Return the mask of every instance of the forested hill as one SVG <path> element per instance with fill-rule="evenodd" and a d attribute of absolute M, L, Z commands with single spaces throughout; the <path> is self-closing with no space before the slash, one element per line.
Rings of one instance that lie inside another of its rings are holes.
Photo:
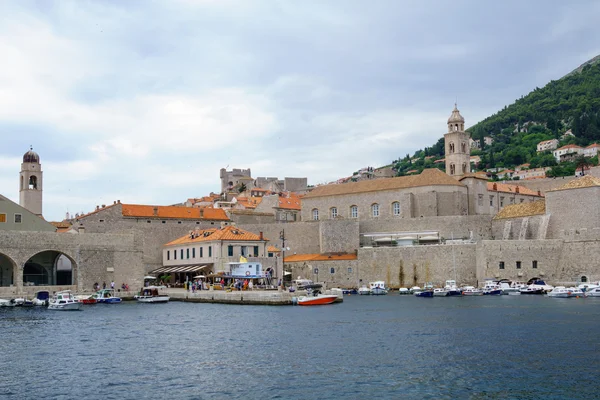
<path fill-rule="evenodd" d="M 471 154 L 481 156 L 481 163 L 478 169 L 509 168 L 529 162 L 531 168 L 557 165 L 550 151 L 538 155 L 536 146 L 540 141 L 556 138 L 560 140 L 559 146 L 572 143 L 584 146 L 596 142 L 600 143 L 600 56 L 587 62 L 559 80 L 552 81 L 542 88 L 537 88 L 525 96 L 468 129 L 473 139 L 480 141 L 481 149 L 473 149 Z M 413 157 L 407 156 L 392 162 L 399 176 L 430 167 L 444 168 L 444 163 L 434 162 L 444 157 L 443 137 L 436 144 L 416 152 Z M 492 145 L 484 145 L 483 137 L 493 137 Z M 576 137 L 561 137 L 569 128 Z M 561 174 L 557 166 L 555 173 Z"/>

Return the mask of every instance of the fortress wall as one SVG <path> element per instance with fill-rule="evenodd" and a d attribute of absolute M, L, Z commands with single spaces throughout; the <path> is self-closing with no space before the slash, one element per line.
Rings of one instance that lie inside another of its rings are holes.
<path fill-rule="evenodd" d="M 334 252 L 354 252 L 358 250 L 360 245 L 359 226 L 359 222 L 356 220 L 331 220 L 329 221 L 323 221 L 319 224 L 320 230 L 319 234 L 320 238 L 320 245 L 321 253 Z"/>
<path fill-rule="evenodd" d="M 587 187 L 578 189 L 555 191 L 547 193 L 546 198 L 546 212 L 551 215 L 550 221 L 548 227 L 548 238 L 575 240 L 579 240 L 600 239 L 600 198 L 600 187 Z"/>
<path fill-rule="evenodd" d="M 483 241 L 478 245 L 477 254 L 477 277 L 480 281 L 486 278 L 505 278 L 513 280 L 526 281 L 533 277 L 541 277 L 551 284 L 572 284 L 576 282 L 584 275 L 590 280 L 600 280 L 600 269 L 597 264 L 600 257 L 600 242 L 592 241 L 580 241 L 546 240 L 508 241 L 497 240 L 493 241 Z M 499 269 L 499 261 L 505 261 L 505 270 Z M 521 269 L 516 268 L 516 261 L 521 261 Z M 533 268 L 533 260 L 537 260 L 537 268 Z"/>
<path fill-rule="evenodd" d="M 492 222 L 492 238 L 498 240 L 517 240 L 521 239 L 534 240 L 540 239 L 540 229 L 543 225 L 541 220 L 545 217 L 541 215 L 536 215 L 534 216 L 517 218 L 494 220 Z M 521 236 L 523 228 L 525 230 L 524 237 Z M 508 233 L 508 237 L 504 236 Z"/>
<path fill-rule="evenodd" d="M 262 231 L 264 237 L 269 240 L 268 245 L 273 245 L 280 249 L 282 248 L 282 241 L 280 238 L 281 231 L 285 231 L 286 243 L 286 247 L 290 247 L 289 254 L 312 254 L 321 252 L 319 232 L 320 228 L 318 220 L 314 222 L 278 223 L 260 224 L 252 224 L 248 225 L 238 224 L 239 227 L 257 234 Z"/>

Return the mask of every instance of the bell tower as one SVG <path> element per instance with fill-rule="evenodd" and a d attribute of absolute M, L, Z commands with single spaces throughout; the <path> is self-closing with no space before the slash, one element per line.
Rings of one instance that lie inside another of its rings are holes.
<path fill-rule="evenodd" d="M 456 103 L 448 122 L 448 132 L 444 135 L 445 143 L 445 159 L 446 173 L 451 176 L 456 177 L 461 177 L 470 172 L 470 157 L 469 134 L 463 130 L 465 121 L 457 108 Z"/>
<path fill-rule="evenodd" d="M 39 216 L 42 216 L 42 205 L 43 179 L 39 155 L 30 147 L 30 150 L 23 155 L 23 163 L 21 164 L 19 194 L 20 192 L 20 199 L 19 204 L 31 212 Z"/>

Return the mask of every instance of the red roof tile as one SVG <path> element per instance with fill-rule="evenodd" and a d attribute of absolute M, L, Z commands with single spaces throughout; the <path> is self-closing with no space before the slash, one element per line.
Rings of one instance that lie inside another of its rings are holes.
<path fill-rule="evenodd" d="M 213 228 L 195 231 L 193 232 L 194 236 L 193 239 L 190 234 L 183 236 L 168 243 L 164 246 L 178 245 L 188 243 L 215 241 L 268 241 L 268 239 L 263 237 L 262 239 L 256 234 L 234 226 L 227 226 L 222 228 Z"/>

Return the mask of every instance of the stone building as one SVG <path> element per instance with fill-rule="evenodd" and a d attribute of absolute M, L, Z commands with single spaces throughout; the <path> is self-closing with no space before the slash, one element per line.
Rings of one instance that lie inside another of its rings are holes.
<path fill-rule="evenodd" d="M 207 274 L 227 272 L 227 263 L 239 261 L 241 256 L 253 262 L 261 262 L 264 271 L 268 269 L 275 270 L 277 260 L 273 256 L 273 252 L 269 252 L 267 247 L 268 239 L 264 237 L 262 231 L 257 234 L 237 227 L 229 225 L 220 228 L 200 229 L 194 230 L 189 234 L 176 239 L 164 245 L 162 251 L 162 259 L 163 267 L 150 272 L 155 275 L 170 274 L 175 274 L 180 282 L 193 278 L 194 274 Z"/>

